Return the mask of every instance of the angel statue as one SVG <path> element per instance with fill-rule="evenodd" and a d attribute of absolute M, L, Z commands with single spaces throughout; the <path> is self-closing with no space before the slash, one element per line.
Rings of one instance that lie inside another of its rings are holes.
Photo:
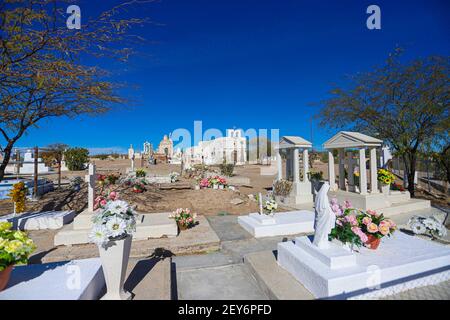
<path fill-rule="evenodd" d="M 314 245 L 321 249 L 325 249 L 329 247 L 328 235 L 335 226 L 336 218 L 334 213 L 331 208 L 327 194 L 330 188 L 329 182 L 325 182 L 320 189 L 316 196 L 315 207 L 315 221 L 314 226 L 315 232 L 313 242 Z"/>

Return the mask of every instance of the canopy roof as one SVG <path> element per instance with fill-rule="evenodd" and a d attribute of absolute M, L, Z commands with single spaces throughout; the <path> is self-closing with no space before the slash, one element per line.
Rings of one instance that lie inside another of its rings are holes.
<path fill-rule="evenodd" d="M 280 141 L 279 145 L 279 149 L 294 148 L 310 148 L 312 147 L 312 143 L 298 136 L 283 136 Z"/>
<path fill-rule="evenodd" d="M 357 132 L 341 131 L 324 143 L 323 146 L 326 149 L 351 148 L 362 147 L 378 147 L 382 145 L 383 141 L 379 139 Z"/>

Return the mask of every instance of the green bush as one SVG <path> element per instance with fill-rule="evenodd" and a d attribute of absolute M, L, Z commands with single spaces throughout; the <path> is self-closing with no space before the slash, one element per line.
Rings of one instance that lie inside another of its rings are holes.
<path fill-rule="evenodd" d="M 75 147 L 76 148 L 70 148 L 66 150 L 64 154 L 66 162 L 66 164 L 69 170 L 74 171 L 83 170 L 85 169 L 85 165 L 89 160 L 89 153 L 88 149 Z"/>
<path fill-rule="evenodd" d="M 231 177 L 233 174 L 234 169 L 235 165 L 233 164 L 228 164 L 224 163 L 220 165 L 220 168 L 221 174 L 226 176 Z"/>

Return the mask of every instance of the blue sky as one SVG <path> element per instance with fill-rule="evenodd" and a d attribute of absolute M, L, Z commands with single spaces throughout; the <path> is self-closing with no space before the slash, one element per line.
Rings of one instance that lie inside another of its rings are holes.
<path fill-rule="evenodd" d="M 114 66 L 111 70 L 116 78 L 138 88 L 127 90 L 125 94 L 135 102 L 124 108 L 99 117 L 83 117 L 75 119 L 55 118 L 42 122 L 19 141 L 18 146 L 43 146 L 56 142 L 63 142 L 73 146 L 96 148 L 97 153 L 106 148 L 126 149 L 131 143 L 140 149 L 146 139 L 156 146 L 164 134 L 178 128 L 193 130 L 193 121 L 203 120 L 203 128 L 217 128 L 223 130 L 234 127 L 243 128 L 280 128 L 280 135 L 298 135 L 310 140 L 310 117 L 319 110 L 310 104 L 324 100 L 333 83 L 343 83 L 346 74 L 369 70 L 373 66 L 382 63 L 397 44 L 406 49 L 405 60 L 435 54 L 448 55 L 450 51 L 450 23 L 447 17 L 450 7 L 448 1 L 372 1 L 342 0 L 338 1 L 214 0 L 163 0 L 131 10 L 130 15 L 147 16 L 159 24 L 147 26 L 137 31 L 154 42 L 139 48 L 142 54 L 132 59 L 128 65 Z M 366 26 L 366 7 L 375 3 L 381 7 L 382 30 L 368 30 Z M 93 14 L 113 1 L 80 1 L 82 16 Z M 318 146 L 333 134 L 313 122 L 314 145 Z"/>

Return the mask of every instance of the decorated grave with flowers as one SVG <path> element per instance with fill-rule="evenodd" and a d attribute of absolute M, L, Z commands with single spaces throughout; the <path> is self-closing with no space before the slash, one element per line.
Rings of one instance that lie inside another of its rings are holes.
<path fill-rule="evenodd" d="M 97 211 L 106 205 L 108 201 L 118 200 L 118 194 L 115 192 L 110 192 L 106 189 L 104 194 L 96 196 L 95 191 L 96 180 L 95 165 L 90 163 L 89 168 L 89 175 L 85 177 L 88 184 L 88 208 L 76 216 L 73 222 L 63 228 L 55 235 L 54 242 L 55 246 L 62 245 L 84 244 L 89 242 L 89 235 L 93 224 L 92 220 L 95 213 Z M 171 237 L 175 237 L 178 233 L 178 229 L 176 224 L 173 220 L 169 218 L 170 212 L 162 212 L 164 213 L 144 214 L 138 214 L 136 218 L 136 232 L 133 240 L 145 240 L 151 238 L 159 238 L 164 236 Z M 139 191 L 138 186 L 135 190 Z"/>
<path fill-rule="evenodd" d="M 317 195 L 315 203 L 315 232 L 313 237 L 298 237 L 293 241 L 278 243 L 277 265 L 286 270 L 317 298 L 371 298 L 389 295 L 416 287 L 436 284 L 450 279 L 450 248 L 406 234 L 398 230 L 394 221 L 375 210 L 356 209 L 348 200 L 341 206 L 335 198 L 330 202 L 328 198 L 329 184 L 325 183 Z M 417 229 L 428 230 L 442 236 L 445 230 L 436 219 L 413 217 L 410 222 Z"/>
<path fill-rule="evenodd" d="M 13 229 L 28 230 L 58 229 L 69 223 L 73 220 L 75 213 L 73 210 L 59 211 L 27 212 L 27 206 L 26 204 L 29 192 L 29 189 L 24 181 L 19 181 L 13 185 L 8 195 L 13 204 L 13 213 L 1 216 L 0 221 L 6 221 L 12 223 Z"/>
<path fill-rule="evenodd" d="M 418 210 L 430 208 L 430 200 L 411 199 L 408 191 L 404 190 L 391 190 L 395 179 L 394 175 L 386 169 L 378 168 L 377 149 L 381 149 L 383 141 L 357 132 L 341 131 L 328 140 L 323 145 L 324 149 L 328 149 L 328 173 L 331 196 L 336 198 L 341 202 L 349 200 L 357 207 L 363 209 L 382 210 L 386 216 Z M 336 183 L 335 163 L 333 151 L 338 150 L 338 180 Z M 368 164 L 366 154 L 370 154 Z"/>

